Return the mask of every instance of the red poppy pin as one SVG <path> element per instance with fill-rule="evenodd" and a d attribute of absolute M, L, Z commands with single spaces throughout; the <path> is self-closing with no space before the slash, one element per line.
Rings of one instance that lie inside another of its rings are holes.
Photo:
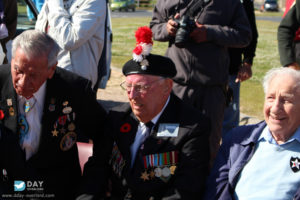
<path fill-rule="evenodd" d="M 125 123 L 120 127 L 120 131 L 123 133 L 126 133 L 130 131 L 131 129 L 131 125 L 129 123 Z"/>
<path fill-rule="evenodd" d="M 5 117 L 3 110 L 0 110 L 0 120 L 4 119 L 4 115 Z"/>

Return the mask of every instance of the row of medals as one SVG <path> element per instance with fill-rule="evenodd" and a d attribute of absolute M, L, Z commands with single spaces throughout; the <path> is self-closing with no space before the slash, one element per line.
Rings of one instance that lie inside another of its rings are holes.
<path fill-rule="evenodd" d="M 159 178 L 160 178 L 164 181 L 169 179 L 167 178 L 170 178 L 170 175 L 174 175 L 176 169 L 176 165 L 173 165 L 169 166 L 164 166 L 153 168 L 149 168 L 147 169 L 143 172 L 142 173 L 140 178 L 144 180 L 144 181 L 152 179 L 156 177 Z"/>

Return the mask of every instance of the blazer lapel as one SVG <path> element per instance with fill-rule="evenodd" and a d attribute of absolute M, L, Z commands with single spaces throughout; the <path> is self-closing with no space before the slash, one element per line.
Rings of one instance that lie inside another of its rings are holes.
<path fill-rule="evenodd" d="M 1 95 L 2 99 L 1 100 L 1 107 L 0 109 L 3 110 L 4 114 L 5 114 L 3 122 L 5 126 L 6 127 L 10 129 L 13 133 L 18 133 L 18 123 L 17 125 L 18 117 L 17 119 L 18 113 L 18 105 L 17 96 L 14 88 L 13 87 L 12 80 L 11 76 L 9 76 L 6 81 L 2 88 L 4 88 Z"/>

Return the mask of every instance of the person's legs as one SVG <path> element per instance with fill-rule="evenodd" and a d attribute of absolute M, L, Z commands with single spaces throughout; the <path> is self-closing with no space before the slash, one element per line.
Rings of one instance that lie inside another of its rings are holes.
<path fill-rule="evenodd" d="M 218 86 L 212 86 L 214 87 L 206 86 L 200 86 L 194 87 L 188 86 L 184 86 L 174 83 L 173 88 L 173 92 L 180 98 L 185 102 L 199 109 L 205 115 L 210 118 L 211 122 L 210 146 L 211 162 L 211 167 L 219 148 L 221 142 L 221 138 L 222 124 L 224 115 L 225 103 L 225 95 L 222 87 Z"/>
<path fill-rule="evenodd" d="M 229 87 L 232 89 L 233 93 L 233 100 L 225 110 L 224 112 L 224 116 L 222 132 L 222 138 L 224 138 L 227 133 L 233 128 L 238 126 L 239 124 L 239 117 L 240 113 L 239 108 L 239 100 L 240 86 L 240 82 L 236 83 L 235 80 L 237 76 L 235 75 L 230 75 L 229 78 Z"/>

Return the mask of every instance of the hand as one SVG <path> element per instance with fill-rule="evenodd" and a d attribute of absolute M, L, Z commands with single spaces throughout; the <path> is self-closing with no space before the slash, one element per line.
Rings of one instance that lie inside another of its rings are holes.
<path fill-rule="evenodd" d="M 247 80 L 252 77 L 252 71 L 251 67 L 252 65 L 248 63 L 243 63 L 240 68 L 236 79 L 235 82 L 238 83 L 236 82 L 241 82 Z"/>
<path fill-rule="evenodd" d="M 196 28 L 192 31 L 190 35 L 191 39 L 197 43 L 199 43 L 207 41 L 207 34 L 205 25 L 201 24 L 200 25 L 197 21 L 196 24 Z"/>
<path fill-rule="evenodd" d="M 295 63 L 292 63 L 286 66 L 288 67 L 296 70 L 300 70 L 300 67 L 298 63 L 294 62 Z"/>
<path fill-rule="evenodd" d="M 48 3 L 48 7 L 49 9 L 53 9 L 59 7 L 60 7 L 64 8 L 63 1 L 64 0 L 48 0 L 47 3 Z"/>
<path fill-rule="evenodd" d="M 170 19 L 167 24 L 167 31 L 170 36 L 175 36 L 177 31 L 178 23 L 172 19 Z M 180 15 L 179 17 L 179 13 L 177 13 L 174 18 L 177 19 L 179 19 Z"/>

